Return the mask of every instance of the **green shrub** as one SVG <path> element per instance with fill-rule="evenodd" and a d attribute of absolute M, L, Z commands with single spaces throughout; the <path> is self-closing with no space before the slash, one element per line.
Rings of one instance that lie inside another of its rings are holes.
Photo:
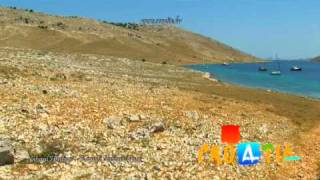
<path fill-rule="evenodd" d="M 120 23 L 110 22 L 110 23 L 106 21 L 103 21 L 103 23 L 107 23 L 117 26 L 129 29 L 138 30 L 139 30 L 139 24 L 133 23 Z"/>
<path fill-rule="evenodd" d="M 39 25 L 38 28 L 47 30 L 48 28 L 48 26 Z"/>
<path fill-rule="evenodd" d="M 56 23 L 57 26 L 61 26 L 65 25 L 61 22 Z"/>
<path fill-rule="evenodd" d="M 61 153 L 63 152 L 62 149 L 63 143 L 59 140 L 56 140 L 48 142 L 42 141 L 41 140 L 40 145 L 43 150 L 40 154 L 35 154 L 31 152 L 29 152 L 30 155 L 34 157 L 41 158 L 48 158 L 57 156 Z"/>
<path fill-rule="evenodd" d="M 24 21 L 24 23 L 29 24 L 30 20 L 27 18 L 25 18 Z"/>
<path fill-rule="evenodd" d="M 60 28 L 63 29 L 67 28 L 66 27 L 66 25 L 62 22 L 57 22 L 55 25 Z"/>
<path fill-rule="evenodd" d="M 32 9 L 26 9 L 24 10 L 31 13 L 35 11 Z"/>

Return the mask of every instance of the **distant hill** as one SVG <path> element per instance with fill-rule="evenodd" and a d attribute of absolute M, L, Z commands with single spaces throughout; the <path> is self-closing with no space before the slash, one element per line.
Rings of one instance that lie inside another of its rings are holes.
<path fill-rule="evenodd" d="M 318 61 L 320 61 L 320 56 L 316 56 L 318 57 L 313 58 L 313 60 Z"/>
<path fill-rule="evenodd" d="M 54 16 L 27 10 L 0 7 L 0 47 L 12 47 L 44 50 L 60 52 L 96 54 L 128 58 L 160 63 L 180 64 L 220 62 L 229 61 L 250 61 L 257 60 L 257 58 L 226 45 L 213 39 L 172 26 L 156 26 L 132 24 L 118 24 L 105 22 L 73 16 L 69 17 L 58 16 Z"/>

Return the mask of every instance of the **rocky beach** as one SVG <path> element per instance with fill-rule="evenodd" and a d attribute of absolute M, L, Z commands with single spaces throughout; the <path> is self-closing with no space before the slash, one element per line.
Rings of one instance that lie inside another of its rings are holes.
<path fill-rule="evenodd" d="M 0 48 L 0 154 L 1 160 L 0 179 L 275 179 L 316 179 L 319 175 L 320 144 L 319 137 L 319 115 L 317 110 L 320 106 L 320 101 L 300 97 L 245 88 L 210 80 L 203 74 L 179 66 L 146 62 L 138 60 L 91 54 L 56 53 L 47 51 L 13 48 Z M 209 161 L 198 163 L 197 154 L 199 147 L 204 144 L 221 144 L 220 129 L 223 124 L 240 124 L 241 141 L 258 141 L 263 143 L 270 142 L 281 145 L 285 142 L 293 144 L 294 152 L 302 157 L 301 161 L 266 164 L 262 162 L 253 167 L 242 167 L 236 163 L 217 166 Z M 302 112 L 307 120 L 296 118 L 293 114 Z M 287 111 L 281 111 L 281 107 L 285 107 Z"/>
<path fill-rule="evenodd" d="M 320 101 L 316 99 L 259 89 L 248 88 L 216 80 L 210 73 L 199 72 L 185 67 L 191 64 L 227 63 L 260 61 L 262 60 L 211 38 L 188 31 L 178 26 L 158 24 L 120 23 L 92 19 L 76 16 L 66 16 L 50 15 L 30 9 L 21 9 L 12 7 L 0 7 L 0 179 L 76 179 L 148 179 L 231 179 L 306 179 L 314 180 L 320 178 Z M 203 162 L 199 161 L 199 150 L 203 147 L 214 145 L 221 147 L 221 158 L 225 144 L 221 140 L 221 125 L 240 125 L 240 142 L 257 142 L 283 146 L 290 145 L 294 154 L 302 158 L 297 161 L 276 161 L 276 157 L 273 153 L 269 164 L 263 156 L 256 166 L 241 166 L 237 162 L 216 164 L 211 159 L 209 150 L 204 153 Z"/>

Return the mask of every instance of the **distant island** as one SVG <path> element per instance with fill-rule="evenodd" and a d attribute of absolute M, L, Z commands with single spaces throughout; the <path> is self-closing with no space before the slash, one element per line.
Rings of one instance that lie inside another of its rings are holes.
<path fill-rule="evenodd" d="M 318 57 L 313 58 L 314 61 L 320 61 L 320 56 L 316 56 Z"/>

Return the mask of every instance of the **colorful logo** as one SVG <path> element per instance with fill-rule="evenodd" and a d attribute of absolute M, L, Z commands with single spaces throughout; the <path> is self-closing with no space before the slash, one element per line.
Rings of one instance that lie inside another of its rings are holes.
<path fill-rule="evenodd" d="M 204 144 L 199 148 L 198 153 L 198 162 L 200 163 L 204 161 L 204 157 L 205 153 L 210 154 L 210 161 L 215 162 L 218 166 L 223 162 L 227 164 L 231 164 L 234 163 L 236 156 L 238 164 L 244 166 L 253 165 L 257 164 L 262 158 L 267 164 L 271 164 L 271 155 L 273 155 L 273 161 L 279 162 L 288 161 L 293 161 L 300 160 L 302 157 L 294 155 L 294 154 L 290 145 L 285 143 L 283 146 L 278 145 L 274 147 L 272 143 L 266 143 L 262 145 L 258 142 L 242 142 L 238 143 L 240 139 L 240 126 L 234 125 L 223 125 L 221 128 L 221 141 L 229 144 L 223 148 L 223 159 L 221 156 L 221 150 L 219 146 L 215 145 L 209 146 L 208 144 Z M 239 143 L 236 145 L 234 144 Z"/>
<path fill-rule="evenodd" d="M 261 155 L 259 147 L 260 147 L 260 144 L 257 142 L 246 142 L 244 143 L 239 143 L 237 146 L 237 153 L 238 163 L 241 165 L 253 165 L 258 163 Z"/>
<path fill-rule="evenodd" d="M 240 140 L 240 126 L 234 125 L 223 125 L 221 129 L 221 141 L 224 143 L 229 143 L 234 144 L 239 142 Z"/>

